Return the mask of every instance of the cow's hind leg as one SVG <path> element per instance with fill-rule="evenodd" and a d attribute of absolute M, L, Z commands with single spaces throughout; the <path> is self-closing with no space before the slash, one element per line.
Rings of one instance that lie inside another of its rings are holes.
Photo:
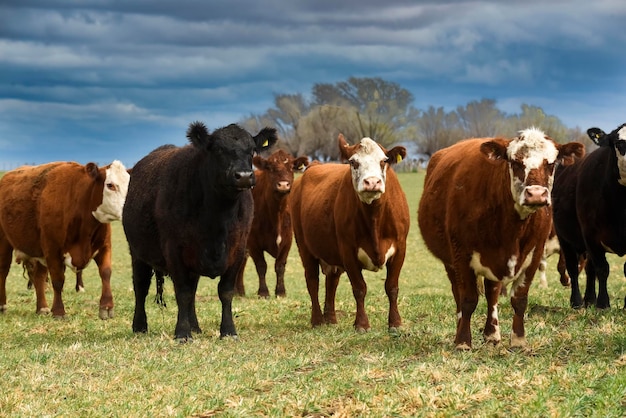
<path fill-rule="evenodd" d="M 394 334 L 402 324 L 401 316 L 400 316 L 397 302 L 399 290 L 399 286 L 398 285 L 400 273 L 404 262 L 405 255 L 405 251 L 403 250 L 397 252 L 392 259 L 389 260 L 387 264 L 387 274 L 385 282 L 385 291 L 389 301 L 388 326 L 388 330 Z"/>
<path fill-rule="evenodd" d="M 101 295 L 99 303 L 99 319 L 106 320 L 114 317 L 114 304 L 110 280 L 111 278 L 111 251 L 110 247 L 106 246 L 99 250 L 94 259 L 98 267 L 101 280 Z M 81 276 L 81 282 L 82 280 L 82 274 Z M 78 282 L 77 284 L 77 290 L 78 288 Z"/>
<path fill-rule="evenodd" d="M 49 314 L 50 310 L 48 306 L 45 293 L 48 276 L 48 271 L 47 267 L 36 261 L 32 260 L 33 261 L 32 268 L 32 279 L 35 290 L 36 296 L 36 314 Z"/>
<path fill-rule="evenodd" d="M 586 285 L 584 297 L 584 307 L 588 307 L 596 305 L 598 298 L 596 294 L 596 281 L 597 273 L 594 262 L 589 259 L 584 268 L 586 276 Z M 599 291 L 601 292 L 602 287 L 599 283 Z M 608 300 L 608 292 L 607 294 L 607 302 Z M 608 263 L 607 266 L 608 269 Z"/>
<path fill-rule="evenodd" d="M 319 301 L 319 264 L 317 260 L 307 253 L 306 253 L 300 248 L 300 254 L 304 270 L 307 289 L 311 302 L 311 325 L 314 327 L 324 324 L 324 316 L 323 316 Z"/>
<path fill-rule="evenodd" d="M 62 298 L 62 294 L 65 278 L 65 265 L 63 262 L 64 257 L 58 256 L 48 256 L 46 259 L 48 269 L 53 290 L 53 301 L 51 311 L 54 318 L 63 318 L 66 314 Z"/>
<path fill-rule="evenodd" d="M 263 251 L 254 250 L 250 252 L 250 256 L 253 260 L 259 280 L 259 285 L 257 293 L 258 296 L 264 298 L 269 298 L 270 295 L 266 280 L 267 267 L 267 263 L 264 256 Z"/>
<path fill-rule="evenodd" d="M 336 292 L 342 271 L 336 268 L 329 267 L 324 273 L 325 275 L 325 289 L 324 320 L 327 324 L 337 324 L 336 311 L 335 306 Z"/>
<path fill-rule="evenodd" d="M 579 286 L 579 279 L 578 255 L 574 248 L 566 242 L 561 242 L 562 254 L 565 259 L 566 270 L 570 277 L 571 289 L 570 302 L 570 306 L 575 309 L 579 309 L 583 307 L 583 301 Z"/>
<path fill-rule="evenodd" d="M 12 253 L 13 249 L 6 239 L 5 240 L 4 235 L 0 230 L 0 312 L 4 312 L 7 308 L 6 285 L 6 279 L 8 275 L 12 261 Z"/>
<path fill-rule="evenodd" d="M 152 273 L 152 268 L 147 264 L 133 257 L 132 260 L 132 266 L 133 286 L 135 298 L 135 307 L 132 328 L 133 332 L 137 333 L 141 332 L 145 333 L 148 329 L 147 321 L 147 317 L 145 309 L 145 302 L 150 288 Z"/>
<path fill-rule="evenodd" d="M 475 275 L 468 265 L 464 266 L 457 264 L 455 269 L 458 273 L 456 278 L 458 289 L 457 328 L 455 339 L 455 345 L 458 350 L 468 350 L 472 348 L 471 323 L 471 318 L 476 308 L 478 301 L 477 279 Z"/>

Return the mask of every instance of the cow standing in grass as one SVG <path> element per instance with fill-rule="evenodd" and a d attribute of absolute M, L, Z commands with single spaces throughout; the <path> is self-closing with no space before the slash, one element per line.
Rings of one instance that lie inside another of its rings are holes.
<path fill-rule="evenodd" d="M 133 169 L 124 211 L 123 225 L 129 245 L 132 262 L 135 309 L 132 327 L 134 332 L 148 332 L 145 304 L 153 273 L 169 275 L 173 282 L 178 308 L 178 317 L 174 333 L 176 339 L 187 340 L 192 338 L 192 332 L 201 333 L 195 309 L 195 296 L 200 276 L 219 277 L 218 293 L 222 306 L 220 336 L 236 336 L 236 331 L 232 316 L 232 303 L 236 277 L 243 264 L 246 243 L 253 216 L 253 202 L 251 188 L 255 183 L 252 161 L 254 153 L 267 149 L 277 140 L 275 129 L 265 128 L 254 137 L 234 123 L 209 134 L 203 123 L 195 122 L 190 125 L 186 135 L 191 144 L 181 147 L 166 145 L 158 148 L 139 161 Z"/>
<path fill-rule="evenodd" d="M 254 202 L 254 217 L 247 244 L 248 253 L 254 262 L 259 279 L 258 296 L 263 297 L 269 297 L 269 292 L 266 281 L 267 265 L 264 255 L 265 251 L 275 258 L 275 267 L 276 279 L 275 296 L 280 297 L 286 296 L 284 277 L 287 258 L 292 244 L 293 236 L 290 207 L 288 198 L 294 178 L 294 171 L 303 170 L 309 163 L 308 157 L 304 156 L 295 158 L 283 150 L 278 150 L 266 159 L 260 156 L 254 156 L 253 163 L 255 167 L 256 185 L 252 191 Z M 242 268 L 237 278 L 236 290 L 239 295 L 245 295 L 245 289 L 243 277 L 245 268 Z"/>
<path fill-rule="evenodd" d="M 471 349 L 472 340 L 470 327 L 471 317 L 478 303 L 479 289 L 486 294 L 488 309 L 487 319 L 483 333 L 485 340 L 497 344 L 501 339 L 498 315 L 498 299 L 503 285 L 511 284 L 511 302 L 514 312 L 511 340 L 511 347 L 526 346 L 524 323 L 529 288 L 543 255 L 544 245 L 551 229 L 550 198 L 555 166 L 558 162 L 571 163 L 573 155 L 580 156 L 585 151 L 581 143 L 557 144 L 538 129 L 526 129 L 513 139 L 497 138 L 482 138 L 465 140 L 435 153 L 429 163 L 418 211 L 418 223 L 425 243 L 432 253 L 443 262 L 451 284 L 456 304 L 457 327 L 455 341 L 457 349 Z"/>
<path fill-rule="evenodd" d="M 626 255 L 626 123 L 607 134 L 599 128 L 591 128 L 587 132 L 590 137 L 599 147 L 571 166 L 558 168 L 553 195 L 555 228 L 565 257 L 566 267 L 571 279 L 570 305 L 575 308 L 594 305 L 599 309 L 610 308 L 610 301 L 607 288 L 609 265 L 606 259 L 607 252 L 622 256 Z M 578 280 L 580 256 L 586 256 L 587 263 L 585 267 L 587 282 L 584 299 L 580 292 Z M 596 298 L 595 281 L 597 277 L 598 283 L 598 293 Z"/>
<path fill-rule="evenodd" d="M 367 286 L 361 270 L 377 271 L 386 266 L 385 290 L 389 300 L 388 326 L 391 332 L 401 325 L 401 318 L 397 307 L 398 281 L 405 257 L 406 243 L 410 220 L 407 199 L 391 166 L 406 156 L 405 147 L 397 146 L 388 151 L 371 139 L 366 137 L 351 147 L 340 133 L 338 140 L 341 157 L 350 164 L 311 164 L 302 176 L 295 181 L 291 192 L 292 218 L 295 238 L 303 265 L 307 287 L 312 303 L 311 325 L 316 326 L 326 323 L 336 324 L 335 295 L 341 273 L 345 271 L 350 281 L 356 303 L 356 315 L 354 326 L 357 331 L 366 331 L 371 328 L 365 309 Z M 319 302 L 319 274 L 320 266 L 326 277 L 326 290 L 323 314 Z"/>
<path fill-rule="evenodd" d="M 128 187 L 129 175 L 121 162 L 115 161 L 108 166 L 100 167 L 93 163 L 83 165 L 71 162 L 57 162 L 36 166 L 24 166 L 6 173 L 0 180 L 0 312 L 6 310 L 6 280 L 12 261 L 12 251 L 18 260 L 30 264 L 37 298 L 37 313 L 50 313 L 45 296 L 46 279 L 49 273 L 54 293 L 51 313 L 56 317 L 64 317 L 65 311 L 62 296 L 66 266 L 79 273 L 93 258 L 96 262 L 102 282 L 99 315 L 102 320 L 113 316 L 113 300 L 110 283 L 111 271 L 111 231 L 110 222 L 121 219 L 123 206 Z"/>

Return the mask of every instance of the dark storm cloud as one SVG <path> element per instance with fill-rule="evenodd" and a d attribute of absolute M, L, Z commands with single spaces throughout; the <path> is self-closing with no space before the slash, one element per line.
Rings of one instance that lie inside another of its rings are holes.
<path fill-rule="evenodd" d="M 32 158 L 33 163 L 57 159 L 94 159 L 104 163 L 114 158 L 126 158 L 129 164 L 163 142 L 184 143 L 184 129 L 191 120 L 200 119 L 215 128 L 271 107 L 274 93 L 309 93 L 313 83 L 342 81 L 350 77 L 381 77 L 395 82 L 413 92 L 417 107 L 436 106 L 452 107 L 485 97 L 493 98 L 508 111 L 517 111 L 521 102 L 539 105 L 571 126 L 597 124 L 608 130 L 623 122 L 626 101 L 620 93 L 625 87 L 623 48 L 626 34 L 622 29 L 626 6 L 622 1 L 442 1 L 287 1 L 84 1 L 21 1 L 0 4 L 0 154 L 0 161 Z"/>

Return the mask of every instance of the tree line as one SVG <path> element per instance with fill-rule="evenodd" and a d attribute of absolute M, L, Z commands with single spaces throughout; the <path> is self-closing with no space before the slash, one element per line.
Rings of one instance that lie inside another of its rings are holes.
<path fill-rule="evenodd" d="M 312 87 L 311 98 L 307 100 L 302 93 L 290 94 L 275 94 L 273 106 L 260 115 L 252 114 L 239 122 L 245 129 L 256 132 L 266 125 L 277 128 L 280 138 L 278 146 L 295 155 L 305 155 L 323 161 L 336 160 L 338 156 L 337 137 L 340 132 L 353 141 L 365 137 L 371 137 L 385 147 L 414 143 L 417 152 L 429 156 L 438 150 L 453 144 L 464 138 L 500 136 L 513 137 L 521 130 L 533 126 L 541 129 L 557 142 L 581 141 L 588 146 L 594 145 L 579 127 L 571 128 L 564 125 L 557 116 L 546 114 L 541 107 L 522 103 L 519 113 L 508 114 L 498 109 L 495 100 L 485 98 L 462 105 L 448 112 L 442 107 L 431 106 L 424 110 L 412 106 L 414 98 L 410 92 L 396 83 L 377 78 L 351 78 L 334 84 L 318 83 Z"/>

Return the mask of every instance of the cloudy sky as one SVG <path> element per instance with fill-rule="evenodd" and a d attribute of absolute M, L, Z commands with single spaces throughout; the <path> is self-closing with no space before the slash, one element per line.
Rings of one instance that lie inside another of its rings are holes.
<path fill-rule="evenodd" d="M 164 143 L 185 144 L 185 130 L 190 121 L 202 120 L 213 130 L 252 114 L 260 114 L 273 105 L 274 94 L 309 93 L 314 83 L 335 83 L 351 77 L 379 77 L 399 84 L 414 94 L 414 106 L 422 110 L 431 105 L 449 110 L 473 100 L 493 98 L 500 109 L 515 114 L 523 103 L 535 105 L 560 118 L 569 127 L 613 129 L 626 120 L 626 3 L 622 0 L 521 1 L 307 0 L 6 0 L 0 3 L 0 171 L 24 163 L 37 164 L 56 160 L 93 161 L 104 164 L 118 158 L 130 167 L 154 148 Z"/>

